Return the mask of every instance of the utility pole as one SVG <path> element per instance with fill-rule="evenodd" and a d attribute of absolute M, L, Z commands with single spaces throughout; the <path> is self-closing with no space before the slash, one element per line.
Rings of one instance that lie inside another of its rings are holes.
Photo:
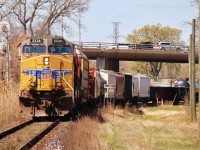
<path fill-rule="evenodd" d="M 63 14 L 62 16 L 62 28 L 61 30 L 62 34 L 62 38 L 63 36 L 63 24 L 64 26 L 63 21 Z"/>
<path fill-rule="evenodd" d="M 78 42 L 80 46 L 81 44 L 81 27 L 82 29 L 81 24 L 81 13 L 80 2 L 79 0 L 78 9 L 78 29 L 79 33 L 78 34 Z"/>
<path fill-rule="evenodd" d="M 113 43 L 118 43 L 119 35 L 119 23 L 122 23 L 120 22 L 112 22 L 113 26 Z"/>
<path fill-rule="evenodd" d="M 190 50 L 189 55 L 190 55 L 189 59 L 190 58 L 189 62 L 190 66 L 190 80 L 189 78 L 190 82 L 190 115 L 191 121 L 196 121 L 196 108 L 195 91 L 195 27 L 196 21 L 194 18 L 192 21 L 192 35 L 190 37 Z"/>

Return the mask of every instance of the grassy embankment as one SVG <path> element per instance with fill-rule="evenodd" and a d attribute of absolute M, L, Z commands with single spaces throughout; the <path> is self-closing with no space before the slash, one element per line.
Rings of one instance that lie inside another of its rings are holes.
<path fill-rule="evenodd" d="M 118 150 L 133 150 L 137 149 L 141 150 L 145 149 L 146 150 L 200 150 L 200 138 L 198 124 L 197 122 L 193 123 L 190 122 L 187 115 L 187 111 L 186 106 L 160 106 L 158 107 L 151 107 L 142 109 L 144 113 L 143 115 L 135 115 L 129 112 L 125 111 L 121 109 L 116 109 L 113 117 L 113 113 L 105 113 L 104 116 L 106 121 L 101 127 L 102 134 L 105 140 L 110 144 L 113 149 Z"/>
<path fill-rule="evenodd" d="M 124 150 L 190 150 L 200 150 L 200 141 L 199 130 L 197 122 L 191 123 L 188 118 L 188 112 L 186 106 L 160 106 L 158 107 L 154 107 L 142 108 L 143 114 L 141 111 L 137 111 L 137 115 L 123 109 L 115 109 L 113 114 L 113 108 L 108 108 L 103 111 L 104 122 L 99 122 L 92 118 L 86 117 L 78 121 L 78 123 L 73 123 L 71 127 L 69 132 L 67 133 L 67 137 L 63 138 L 65 146 L 74 149 L 74 150 L 83 149 Z"/>

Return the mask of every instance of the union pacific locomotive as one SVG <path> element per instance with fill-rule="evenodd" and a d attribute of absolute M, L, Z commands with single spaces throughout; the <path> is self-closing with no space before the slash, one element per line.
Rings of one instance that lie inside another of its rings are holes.
<path fill-rule="evenodd" d="M 21 43 L 20 48 L 20 85 L 19 100 L 20 104 L 21 112 L 27 114 L 31 114 L 34 116 L 62 116 L 73 109 L 77 105 L 88 99 L 89 95 L 88 90 L 89 86 L 88 79 L 89 67 L 89 63 L 87 57 L 82 53 L 76 49 L 74 44 L 70 42 L 65 40 L 61 37 L 52 37 L 40 38 L 34 37 L 27 40 Z"/>

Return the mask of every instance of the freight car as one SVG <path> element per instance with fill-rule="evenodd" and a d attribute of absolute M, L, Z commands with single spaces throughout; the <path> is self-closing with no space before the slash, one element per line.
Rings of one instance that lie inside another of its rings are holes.
<path fill-rule="evenodd" d="M 128 101 L 133 103 L 136 104 L 138 103 L 136 102 L 148 102 L 148 100 L 150 96 L 150 78 L 147 76 L 139 74 L 123 73 L 116 72 L 109 70 L 104 70 L 100 69 L 95 71 L 95 76 L 94 80 L 95 84 L 95 95 L 94 97 L 99 100 L 105 98 L 103 97 L 108 95 L 108 91 L 104 88 L 104 84 L 110 84 L 115 85 L 115 94 L 114 96 L 116 100 L 126 102 Z"/>
<path fill-rule="evenodd" d="M 150 78 L 148 76 L 140 74 L 133 74 L 132 77 L 132 83 L 134 88 L 133 93 L 133 98 L 139 102 L 139 101 L 142 102 L 146 102 L 144 103 L 148 102 L 148 101 L 150 97 Z"/>
<path fill-rule="evenodd" d="M 21 60 L 20 61 L 20 81 L 19 100 L 21 112 L 27 114 L 31 114 L 34 116 L 62 116 L 73 109 L 74 107 L 87 100 L 89 96 L 89 86 L 88 82 L 89 72 L 89 62 L 86 56 L 75 48 L 74 44 L 70 42 L 65 40 L 61 37 L 48 37 L 44 38 L 38 37 L 33 37 L 21 43 L 19 52 Z"/>

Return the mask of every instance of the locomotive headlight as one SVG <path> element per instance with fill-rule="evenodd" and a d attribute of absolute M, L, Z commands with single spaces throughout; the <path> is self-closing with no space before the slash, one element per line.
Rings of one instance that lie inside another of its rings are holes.
<path fill-rule="evenodd" d="M 44 57 L 43 62 L 44 60 L 44 65 L 48 65 L 49 63 L 49 58 L 48 57 Z"/>
<path fill-rule="evenodd" d="M 43 59 L 48 62 L 50 60 L 48 59 L 50 58 L 46 57 Z"/>

